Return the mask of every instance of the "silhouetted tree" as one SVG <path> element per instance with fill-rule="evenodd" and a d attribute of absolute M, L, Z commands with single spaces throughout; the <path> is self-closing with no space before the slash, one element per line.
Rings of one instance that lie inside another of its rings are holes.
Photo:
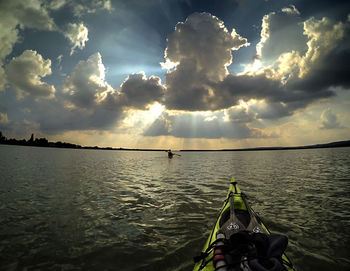
<path fill-rule="evenodd" d="M 4 136 L 3 135 L 1 131 L 0 132 L 0 142 L 2 143 L 6 141 L 6 137 Z"/>
<path fill-rule="evenodd" d="M 41 139 L 36 138 L 34 142 L 35 145 L 38 146 L 47 146 L 48 144 L 48 140 L 45 138 L 39 138 Z"/>
<path fill-rule="evenodd" d="M 28 143 L 33 143 L 34 141 L 34 135 L 32 132 L 30 139 L 29 138 Z"/>

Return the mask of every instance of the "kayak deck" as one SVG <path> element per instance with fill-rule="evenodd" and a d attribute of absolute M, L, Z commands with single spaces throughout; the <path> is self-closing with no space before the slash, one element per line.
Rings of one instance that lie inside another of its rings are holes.
<path fill-rule="evenodd" d="M 214 251 L 213 244 L 216 240 L 216 236 L 219 231 L 225 231 L 226 238 L 229 238 L 233 233 L 241 231 L 243 229 L 250 232 L 271 234 L 270 232 L 257 214 L 251 208 L 246 200 L 246 196 L 240 190 L 234 178 L 232 178 L 228 192 L 214 227 L 202 250 L 202 259 L 195 264 L 193 271 L 214 271 L 215 269 L 213 262 Z M 283 253 L 282 258 L 285 269 L 289 271 L 295 270 L 293 267 L 291 262 L 285 253 Z M 234 213 L 234 219 L 232 219 L 232 210 L 231 205 L 233 205 Z M 232 233 L 232 228 L 236 229 Z M 227 229 L 231 229 L 231 231 L 226 230 Z"/>

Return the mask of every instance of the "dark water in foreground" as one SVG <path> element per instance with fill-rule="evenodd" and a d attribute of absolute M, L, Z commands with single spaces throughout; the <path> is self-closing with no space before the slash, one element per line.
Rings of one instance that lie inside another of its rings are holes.
<path fill-rule="evenodd" d="M 298 270 L 350 270 L 350 148 L 251 152 L 225 152 L 181 153 L 182 157 L 169 160 L 164 152 L 134 152 L 56 149 L 0 145 L 0 270 L 192 270 L 192 257 L 198 254 L 208 235 L 226 194 L 230 177 L 235 176 L 252 205 L 272 231 L 288 234 L 290 240 L 288 252 Z"/>

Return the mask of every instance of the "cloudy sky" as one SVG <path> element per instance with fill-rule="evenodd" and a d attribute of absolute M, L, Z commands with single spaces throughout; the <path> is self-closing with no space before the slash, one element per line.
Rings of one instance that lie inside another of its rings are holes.
<path fill-rule="evenodd" d="M 348 1 L 254 0 L 222 0 L 218 1 L 168 0 L 1 0 L 0 6 L 0 129 L 6 137 L 28 138 L 32 132 L 38 137 L 45 137 L 52 141 L 60 140 L 78 144 L 136 148 L 211 149 L 268 146 L 287 146 L 311 144 L 350 139 L 350 5 Z"/>

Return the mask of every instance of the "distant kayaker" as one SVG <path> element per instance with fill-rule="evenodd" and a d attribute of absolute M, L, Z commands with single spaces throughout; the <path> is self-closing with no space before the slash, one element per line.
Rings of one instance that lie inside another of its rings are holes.
<path fill-rule="evenodd" d="M 168 152 L 168 158 L 173 158 L 173 154 L 174 155 L 171 151 L 170 149 L 166 152 Z"/>

